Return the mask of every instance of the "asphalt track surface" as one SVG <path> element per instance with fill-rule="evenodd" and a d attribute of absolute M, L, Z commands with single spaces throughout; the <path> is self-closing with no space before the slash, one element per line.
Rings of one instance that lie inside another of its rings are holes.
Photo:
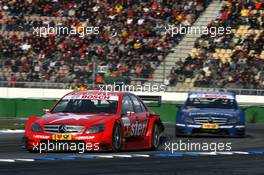
<path fill-rule="evenodd" d="M 174 125 L 167 125 L 161 145 L 158 151 L 135 151 L 116 153 L 103 152 L 99 153 L 86 153 L 82 154 L 72 153 L 29 153 L 21 148 L 20 141 L 23 134 L 13 133 L 0 133 L 0 175 L 11 174 L 36 174 L 40 175 L 45 174 L 49 175 L 58 174 L 143 174 L 160 175 L 158 174 L 173 175 L 189 174 L 200 175 L 208 174 L 248 175 L 255 174 L 264 175 L 264 125 L 251 124 L 247 125 L 246 138 L 203 137 L 187 138 L 174 138 Z M 232 151 L 212 153 L 187 153 L 173 152 L 166 150 L 165 143 L 180 143 L 178 142 L 213 143 L 232 143 Z"/>

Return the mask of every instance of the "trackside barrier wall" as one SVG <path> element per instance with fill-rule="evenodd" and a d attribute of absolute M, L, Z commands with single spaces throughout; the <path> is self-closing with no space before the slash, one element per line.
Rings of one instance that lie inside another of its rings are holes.
<path fill-rule="evenodd" d="M 0 88 L 0 118 L 26 118 L 33 115 L 43 115 L 42 109 L 49 108 L 57 101 L 55 100 L 59 98 L 71 90 L 45 89 L 37 89 L 15 88 Z M 174 122 L 177 110 L 176 104 L 181 104 L 187 98 L 187 93 L 171 93 L 165 92 L 155 93 L 137 92 L 134 94 L 141 95 L 157 95 L 162 96 L 162 103 L 161 107 L 152 107 L 153 111 L 161 115 L 162 120 L 166 122 Z M 237 97 L 239 104 L 250 104 L 251 106 L 246 112 L 247 122 L 256 123 L 264 123 L 264 108 L 257 106 L 264 103 L 264 96 L 247 96 L 239 95 Z"/>
<path fill-rule="evenodd" d="M 0 99 L 0 117 L 5 118 L 26 118 L 30 116 L 37 115 L 41 115 L 43 114 L 42 110 L 45 108 L 49 108 L 57 101 L 55 100 L 50 100 L 32 99 Z"/>

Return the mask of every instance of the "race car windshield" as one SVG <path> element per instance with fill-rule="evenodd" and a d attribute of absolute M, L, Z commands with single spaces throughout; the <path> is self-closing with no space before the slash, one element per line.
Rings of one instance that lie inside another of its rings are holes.
<path fill-rule="evenodd" d="M 186 103 L 185 106 L 186 109 L 193 108 L 210 108 L 227 109 L 237 109 L 237 105 L 235 100 L 233 99 L 224 99 L 206 98 L 188 98 Z"/>
<path fill-rule="evenodd" d="M 77 113 L 100 113 L 115 114 L 117 110 L 117 101 L 109 100 L 104 100 L 86 99 L 62 99 L 54 108 L 51 112 L 56 113 L 60 112 Z"/>

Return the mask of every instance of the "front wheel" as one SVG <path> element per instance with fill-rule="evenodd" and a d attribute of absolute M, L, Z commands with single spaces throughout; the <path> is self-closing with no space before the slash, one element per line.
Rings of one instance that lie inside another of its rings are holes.
<path fill-rule="evenodd" d="M 112 150 L 115 152 L 120 151 L 122 147 L 122 141 L 121 128 L 119 124 L 117 122 L 114 126 L 113 130 L 112 139 Z"/>
<path fill-rule="evenodd" d="M 159 146 L 160 142 L 160 134 L 159 127 L 157 123 L 155 123 L 153 127 L 152 134 L 152 150 L 157 150 Z"/>

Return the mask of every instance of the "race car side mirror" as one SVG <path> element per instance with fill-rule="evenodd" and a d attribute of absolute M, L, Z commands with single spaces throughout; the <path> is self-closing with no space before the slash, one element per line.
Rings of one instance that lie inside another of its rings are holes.
<path fill-rule="evenodd" d="M 160 116 L 160 114 L 150 114 L 146 116 L 149 118 L 151 118 L 156 116 Z"/>
<path fill-rule="evenodd" d="M 241 108 L 241 111 L 246 112 L 246 110 L 249 108 Z"/>
<path fill-rule="evenodd" d="M 49 113 L 51 111 L 48 109 L 43 109 L 44 114 L 45 113 Z"/>
<path fill-rule="evenodd" d="M 244 112 L 245 112 L 252 107 L 248 106 L 239 106 L 239 109 Z"/>
<path fill-rule="evenodd" d="M 126 115 L 127 113 L 127 116 L 131 116 L 136 112 L 131 111 L 127 111 Z"/>

